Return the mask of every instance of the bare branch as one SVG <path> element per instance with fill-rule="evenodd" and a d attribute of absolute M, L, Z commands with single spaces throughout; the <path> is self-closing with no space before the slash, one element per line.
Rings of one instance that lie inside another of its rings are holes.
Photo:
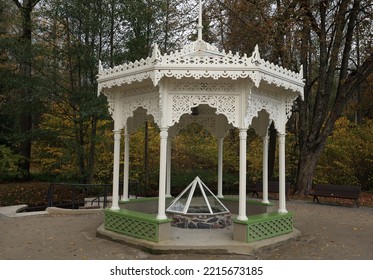
<path fill-rule="evenodd" d="M 17 0 L 13 0 L 13 1 L 20 10 L 24 8 L 23 7 L 21 3 Z"/>
<path fill-rule="evenodd" d="M 32 1 L 31 2 L 31 7 L 33 8 L 42 0 L 34 0 Z"/>

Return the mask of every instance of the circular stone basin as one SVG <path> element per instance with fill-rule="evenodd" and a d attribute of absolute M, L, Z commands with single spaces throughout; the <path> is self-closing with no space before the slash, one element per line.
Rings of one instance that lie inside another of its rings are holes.
<path fill-rule="evenodd" d="M 231 213 L 201 180 L 198 176 L 170 203 L 166 210 L 166 214 L 172 219 L 171 225 L 176 227 L 192 229 L 221 229 L 231 225 Z"/>
<path fill-rule="evenodd" d="M 181 213 L 167 213 L 168 217 L 172 219 L 171 225 L 175 227 L 193 229 L 222 229 L 231 226 L 231 213 L 211 214 L 201 214 L 201 209 L 199 206 L 198 209 L 193 209 L 189 209 L 189 213 L 192 210 L 192 213 L 183 214 Z"/>

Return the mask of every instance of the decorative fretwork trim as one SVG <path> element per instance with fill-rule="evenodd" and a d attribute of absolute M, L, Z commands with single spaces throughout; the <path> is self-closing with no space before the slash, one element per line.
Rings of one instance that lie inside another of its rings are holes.
<path fill-rule="evenodd" d="M 172 95 L 172 120 L 171 124 L 173 125 L 178 122 L 183 114 L 188 114 L 192 113 L 192 108 L 202 104 L 206 104 L 211 107 L 216 109 L 216 114 L 222 114 L 226 116 L 229 124 L 236 126 L 238 122 L 236 117 L 237 113 L 236 114 L 238 100 L 239 96 L 213 95 Z"/>
<path fill-rule="evenodd" d="M 118 89 L 105 89 L 104 93 L 107 97 L 109 105 L 109 111 L 114 121 L 120 123 L 120 127 L 126 126 L 128 118 L 133 117 L 134 115 L 134 111 L 138 108 L 142 108 L 147 110 L 147 114 L 153 116 L 155 122 L 158 124 L 160 123 L 160 108 L 159 87 L 155 87 L 150 84 L 135 87 L 126 88 L 125 92 Z M 116 105 L 119 109 L 119 113 L 114 114 Z"/>
<path fill-rule="evenodd" d="M 269 114 L 269 118 L 274 121 L 274 124 L 277 130 L 280 126 L 280 114 L 279 109 L 281 105 L 280 95 L 274 93 L 270 93 L 266 91 L 253 88 L 251 94 L 247 100 L 246 114 L 245 121 L 249 127 L 252 123 L 253 118 L 258 117 L 260 111 L 265 110 Z"/>
<path fill-rule="evenodd" d="M 261 59 L 257 46 L 251 57 L 243 55 L 221 52 L 215 47 L 203 41 L 197 41 L 186 46 L 178 52 L 161 55 L 157 46 L 154 47 L 153 56 L 133 63 L 124 64 L 106 69 L 99 68 L 98 87 L 100 93 L 102 89 L 136 82 L 140 82 L 147 79 L 151 79 L 155 87 L 163 77 L 174 77 L 178 79 L 191 77 L 198 80 L 202 78 L 212 78 L 216 80 L 222 78 L 228 78 L 232 80 L 249 77 L 255 84 L 258 88 L 261 81 L 291 90 L 303 96 L 303 90 L 304 84 L 302 71 L 297 73 Z"/>

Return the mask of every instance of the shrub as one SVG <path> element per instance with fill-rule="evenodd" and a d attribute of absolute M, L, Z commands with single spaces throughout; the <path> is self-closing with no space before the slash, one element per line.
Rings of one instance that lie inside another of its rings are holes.
<path fill-rule="evenodd" d="M 15 153 L 8 147 L 4 145 L 0 145 L 0 181 L 8 181 L 22 178 L 24 174 L 20 171 L 18 167 L 20 162 L 24 160 L 22 156 Z"/>
<path fill-rule="evenodd" d="M 315 175 L 315 181 L 322 183 L 341 184 L 360 185 L 365 190 L 373 189 L 373 147 L 370 140 L 373 138 L 373 121 L 369 120 L 365 124 L 357 125 L 351 122 L 346 118 L 341 118 L 336 123 L 333 133 L 329 138 L 323 153 L 318 164 Z"/>

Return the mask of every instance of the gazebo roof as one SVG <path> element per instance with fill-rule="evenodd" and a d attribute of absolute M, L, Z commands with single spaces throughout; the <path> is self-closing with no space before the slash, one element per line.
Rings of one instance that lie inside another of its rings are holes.
<path fill-rule="evenodd" d="M 275 87 L 281 87 L 297 93 L 303 98 L 303 89 L 304 85 L 302 67 L 299 73 L 284 68 L 264 60 L 261 58 L 257 45 L 250 58 L 245 54 L 242 56 L 231 52 L 219 51 L 218 48 L 200 39 L 184 46 L 181 50 L 167 54 L 161 54 L 157 45 L 153 46 L 152 56 L 138 61 L 122 64 L 111 68 L 103 69 L 101 62 L 99 66 L 98 85 L 98 90 L 99 94 L 103 89 L 118 86 L 125 86 L 135 82 L 141 82 L 150 78 L 154 86 L 157 86 L 163 77 L 173 77 L 177 79 L 186 78 L 192 78 L 196 79 L 207 78 L 217 79 L 224 78 L 228 78 L 232 80 L 249 77 L 258 88 L 262 80 Z"/>

